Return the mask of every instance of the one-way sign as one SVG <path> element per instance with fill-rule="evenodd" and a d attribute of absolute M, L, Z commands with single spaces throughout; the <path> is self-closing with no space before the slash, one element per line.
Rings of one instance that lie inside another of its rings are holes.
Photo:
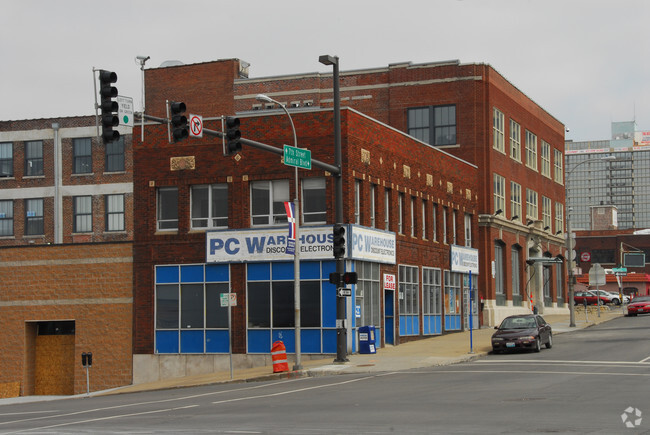
<path fill-rule="evenodd" d="M 340 297 L 348 297 L 352 295 L 352 290 L 348 288 L 338 288 L 337 291 L 337 295 Z"/>

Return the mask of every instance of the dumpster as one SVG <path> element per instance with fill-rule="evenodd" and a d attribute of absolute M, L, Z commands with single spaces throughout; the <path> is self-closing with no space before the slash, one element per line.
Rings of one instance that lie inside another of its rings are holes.
<path fill-rule="evenodd" d="M 375 326 L 363 326 L 359 328 L 359 354 L 376 354 L 375 339 Z"/>

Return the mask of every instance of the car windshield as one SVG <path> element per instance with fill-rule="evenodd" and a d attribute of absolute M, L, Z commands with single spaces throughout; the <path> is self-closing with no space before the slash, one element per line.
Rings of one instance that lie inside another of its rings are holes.
<path fill-rule="evenodd" d="M 650 302 L 650 296 L 643 296 L 639 297 L 637 297 L 632 301 L 637 302 Z"/>
<path fill-rule="evenodd" d="M 536 322 L 534 318 L 526 317 L 520 317 L 518 318 L 505 318 L 501 325 L 499 329 L 528 329 L 536 327 Z"/>

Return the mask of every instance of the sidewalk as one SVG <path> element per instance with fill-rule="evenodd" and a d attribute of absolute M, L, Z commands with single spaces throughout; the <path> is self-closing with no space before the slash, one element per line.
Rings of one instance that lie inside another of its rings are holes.
<path fill-rule="evenodd" d="M 232 380 L 229 371 L 169 379 L 148 383 L 133 385 L 91 393 L 91 396 L 167 389 L 232 382 L 247 382 L 278 379 L 323 376 L 338 374 L 387 372 L 435 366 L 449 365 L 472 360 L 487 355 L 491 350 L 491 343 L 490 339 L 495 329 L 487 327 L 482 329 L 447 334 L 409 342 L 395 346 L 389 345 L 383 348 L 378 348 L 376 354 L 356 354 L 348 355 L 349 362 L 343 363 L 334 363 L 332 357 L 302 361 L 302 370 L 273 374 L 271 366 L 233 370 Z M 596 311 L 588 312 L 588 322 L 581 308 L 575 314 L 576 327 L 569 327 L 569 315 L 552 315 L 544 316 L 545 320 L 551 324 L 554 334 L 560 334 L 584 328 L 623 316 L 624 311 L 618 306 L 610 310 L 602 311 L 599 318 Z M 0 399 L 1 404 L 86 396 L 86 394 L 75 396 L 26 396 L 8 399 Z M 292 368 L 291 361 L 288 367 Z"/>

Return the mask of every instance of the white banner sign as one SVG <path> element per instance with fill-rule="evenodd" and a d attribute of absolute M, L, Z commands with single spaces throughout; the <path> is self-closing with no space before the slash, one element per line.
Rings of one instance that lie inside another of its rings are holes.
<path fill-rule="evenodd" d="M 451 245 L 451 263 L 450 267 L 452 272 L 469 273 L 479 275 L 479 255 L 477 249 L 455 245 Z"/>
<path fill-rule="evenodd" d="M 295 257 L 285 253 L 287 242 L 287 230 L 285 226 L 279 228 L 263 228 L 251 230 L 235 230 L 213 231 L 206 232 L 206 263 L 242 262 L 251 261 L 291 261 Z M 333 259 L 332 248 L 332 226 L 324 227 L 301 227 L 299 236 L 300 242 L 300 259 Z"/>
<path fill-rule="evenodd" d="M 350 225 L 350 233 L 349 237 L 350 245 L 350 258 L 357 260 L 364 260 L 390 264 L 396 264 L 396 238 L 395 233 L 354 225 Z"/>

